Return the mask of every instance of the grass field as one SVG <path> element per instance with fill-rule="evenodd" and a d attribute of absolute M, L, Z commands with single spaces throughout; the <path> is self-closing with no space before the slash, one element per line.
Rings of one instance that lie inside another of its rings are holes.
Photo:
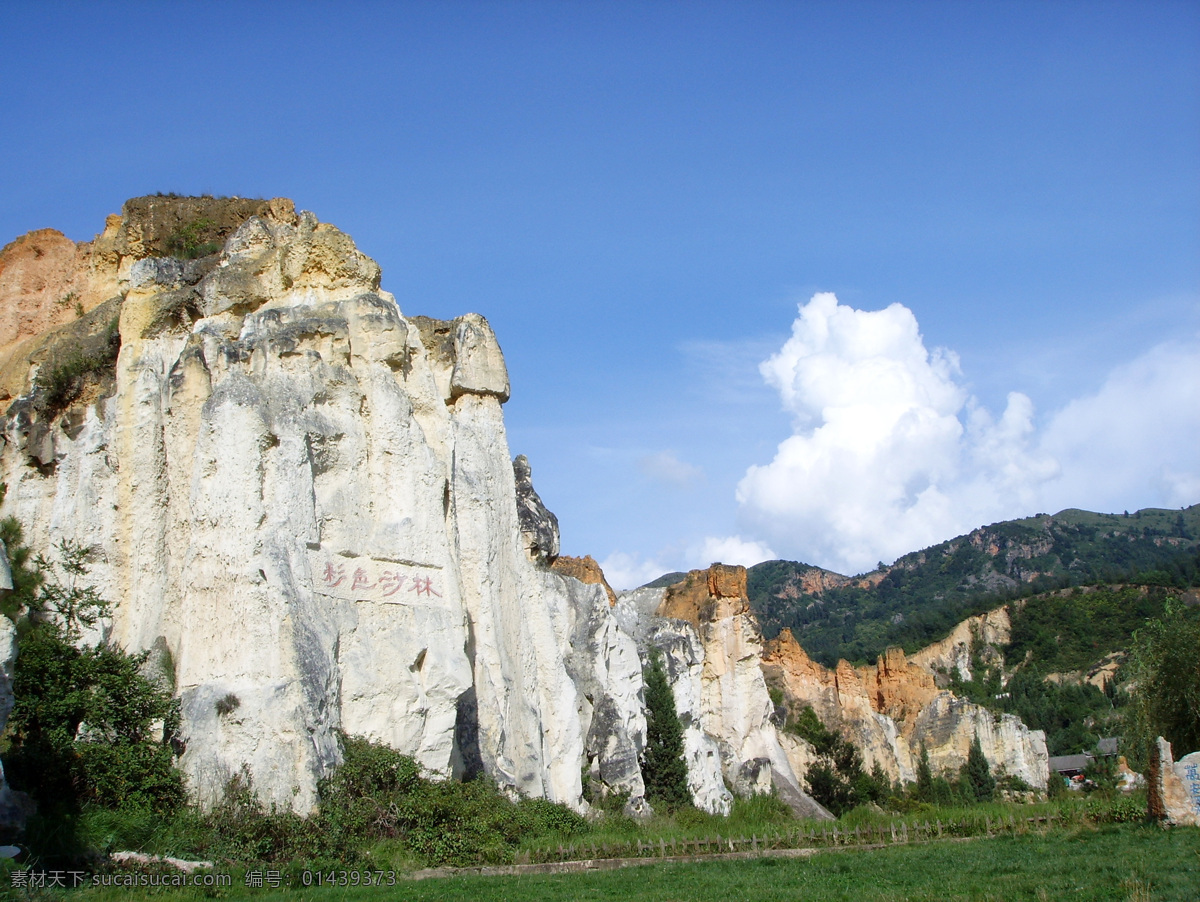
<path fill-rule="evenodd" d="M 87 902 L 153 897 L 176 900 L 222 898 L 263 902 L 405 900 L 416 902 L 512 902 L 630 900 L 634 902 L 796 902 L 914 900 L 1128 900 L 1132 902 L 1200 900 L 1200 830 L 1189 828 L 1163 829 L 1138 823 L 1097 827 L 1081 826 L 1020 835 L 862 850 L 820 852 L 805 859 L 760 858 L 751 860 L 669 863 L 579 874 L 506 877 L 457 877 L 413 882 L 402 879 L 393 887 L 247 888 L 239 872 L 229 889 L 158 890 L 121 888 L 85 889 L 62 893 L 4 889 L 9 898 L 62 898 Z"/>

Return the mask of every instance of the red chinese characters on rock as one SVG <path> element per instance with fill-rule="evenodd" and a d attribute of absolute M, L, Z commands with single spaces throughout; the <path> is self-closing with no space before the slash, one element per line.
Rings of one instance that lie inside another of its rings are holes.
<path fill-rule="evenodd" d="M 381 595 L 386 598 L 395 595 L 403 586 L 408 578 L 397 571 L 384 571 L 379 580 L 377 588 L 381 590 Z"/>
<path fill-rule="evenodd" d="M 364 568 L 358 567 L 355 571 L 351 587 L 351 591 L 368 590 L 374 587 L 374 583 L 369 580 Z"/>
<path fill-rule="evenodd" d="M 403 604 L 443 597 L 431 575 L 407 573 L 393 565 L 366 559 L 359 559 L 351 563 L 336 563 L 329 560 L 312 562 L 317 592 L 346 600 L 371 601 Z"/>
<path fill-rule="evenodd" d="M 324 579 L 325 585 L 331 588 L 338 586 L 345 580 L 345 565 L 343 564 L 336 566 L 330 562 L 325 564 Z"/>
<path fill-rule="evenodd" d="M 424 592 L 423 594 L 441 597 L 440 593 L 434 590 L 430 577 L 416 577 L 414 587 L 409 591 L 415 591 L 418 597 Z"/>

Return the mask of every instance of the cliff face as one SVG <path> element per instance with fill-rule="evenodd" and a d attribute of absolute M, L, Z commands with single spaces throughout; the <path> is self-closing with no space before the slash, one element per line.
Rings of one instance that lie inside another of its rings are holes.
<path fill-rule="evenodd" d="M 692 792 L 698 806 L 715 813 L 729 813 L 732 801 L 727 784 L 740 796 L 776 790 L 800 816 L 826 818 L 832 816 L 802 791 L 803 769 L 799 773 L 789 756 L 788 741 L 777 733 L 772 718 L 773 708 L 761 668 L 762 638 L 746 597 L 746 568 L 715 564 L 707 570 L 689 572 L 681 583 L 665 588 L 639 590 L 621 595 L 615 609 L 618 619 L 637 640 L 644 653 L 661 652 L 683 728 Z M 795 760 L 803 766 L 803 756 Z"/>
<path fill-rule="evenodd" d="M 1008 606 L 1003 606 L 991 611 L 965 619 L 956 626 L 949 636 L 918 651 L 908 658 L 911 662 L 939 676 L 956 672 L 963 681 L 970 681 L 973 677 L 972 666 L 972 649 L 974 648 L 985 665 L 1003 665 L 1003 655 L 997 650 L 1011 641 L 1011 621 Z"/>
<path fill-rule="evenodd" d="M 500 412 L 510 388 L 501 351 L 486 320 L 472 313 L 450 322 L 405 318 L 380 283 L 380 271 L 342 232 L 283 201 L 211 203 L 203 199 L 152 198 L 133 201 L 88 248 L 62 251 L 64 284 L 89 284 L 94 297 L 112 291 L 111 313 L 119 328 L 119 356 L 93 392 L 48 402 L 47 372 L 20 342 L 72 344 L 83 333 L 77 320 L 17 342 L 8 359 L 19 373 L 6 425 L 0 477 L 9 485 L 2 512 L 24 522 L 30 545 L 45 551 L 66 537 L 92 548 L 91 579 L 114 606 L 108 636 L 130 650 L 155 649 L 173 671 L 183 710 L 183 768 L 198 799 L 211 803 L 244 765 L 265 801 L 306 811 L 314 805 L 316 781 L 337 761 L 337 729 L 383 741 L 445 774 L 484 770 L 512 790 L 580 806 L 580 768 L 590 755 L 618 788 L 640 796 L 641 670 L 634 645 L 617 631 L 604 590 L 543 570 L 548 553 L 557 553 L 556 525 L 527 486 L 518 512 L 518 476 L 528 484 L 528 466 L 514 474 Z M 182 235 L 193 243 L 213 240 L 220 252 L 193 260 L 151 255 Z M 540 548 L 531 548 L 521 529 L 538 519 Z"/>
<path fill-rule="evenodd" d="M 12 400 L 3 419 L 0 478 L 8 487 L 0 513 L 21 519 L 30 545 L 46 554 L 65 538 L 91 549 L 89 579 L 112 605 L 112 618 L 90 637 L 153 653 L 155 666 L 171 674 L 182 705 L 182 768 L 198 801 L 211 805 L 243 768 L 266 803 L 307 811 L 315 805 L 317 781 L 338 761 L 338 730 L 384 742 L 448 777 L 485 772 L 506 789 L 583 808 L 581 773 L 631 799 L 631 813 L 644 811 L 640 758 L 646 734 L 642 669 L 649 654 L 662 653 L 681 720 L 693 798 L 705 811 L 729 812 L 732 795 L 777 790 L 801 815 L 829 816 L 800 789 L 812 750 L 776 729 L 764 671 L 845 731 L 894 777 L 913 778 L 916 742 L 928 740 L 935 766 L 958 766 L 977 731 L 990 758 L 1038 786 L 1045 783 L 1045 750 L 1019 726 L 953 699 L 915 661 L 889 653 L 873 668 L 827 670 L 811 662 L 787 632 L 766 649 L 747 599 L 746 569 L 716 565 L 669 587 L 614 596 L 594 560 L 559 558 L 558 522 L 537 496 L 526 459 L 510 460 L 501 410 L 511 391 L 502 352 L 485 318 L 471 313 L 449 322 L 405 316 L 380 285 L 380 269 L 344 233 L 283 201 L 157 197 L 131 200 L 94 241 L 76 246 L 55 233 L 34 233 L 0 251 L 0 376 Z M 954 643 L 926 664 L 957 667 L 962 655 Z"/>
<path fill-rule="evenodd" d="M 810 705 L 825 724 L 838 729 L 861 750 L 868 770 L 878 763 L 891 780 L 914 781 L 922 745 L 927 749 L 933 771 L 956 772 L 966 761 L 975 734 L 992 767 L 1019 777 L 1036 788 L 1047 786 L 1048 760 L 1044 732 L 1029 730 L 1016 716 L 1005 714 L 997 717 L 985 709 L 939 688 L 925 662 L 934 661 L 939 666 L 958 666 L 959 654 L 955 635 L 937 647 L 906 657 L 900 649 L 891 649 L 872 666 L 855 669 L 843 660 L 833 672 L 810 659 L 788 630 L 766 644 L 762 665 L 768 680 L 782 689 L 787 703 L 794 709 Z M 967 661 L 972 625 L 976 635 L 1007 624 L 1007 617 L 995 612 L 960 625 L 968 638 Z"/>

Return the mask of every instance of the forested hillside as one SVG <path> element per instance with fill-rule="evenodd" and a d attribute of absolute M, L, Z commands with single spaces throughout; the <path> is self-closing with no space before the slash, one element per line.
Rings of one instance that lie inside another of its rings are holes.
<path fill-rule="evenodd" d="M 749 598 L 767 639 L 787 627 L 813 659 L 832 667 L 840 657 L 856 662 L 872 660 L 889 646 L 901 645 L 910 653 L 947 635 L 957 622 L 1012 599 L 1034 596 L 1069 587 L 1126 584 L 1180 589 L 1200 583 L 1200 504 L 1181 510 L 1150 509 L 1114 515 L 1073 510 L 994 524 L 900 558 L 892 565 L 852 579 L 798 562 L 770 561 L 748 569 Z M 1102 595 L 1076 604 L 1074 599 L 1034 606 L 1039 621 L 1026 624 L 1027 633 L 1014 634 L 1014 644 L 1061 643 L 1058 654 L 1085 657 L 1110 640 L 1066 630 L 1067 639 L 1054 639 L 1070 619 L 1087 623 L 1086 604 L 1101 604 Z M 1132 621 L 1113 621 L 1105 630 L 1128 631 L 1161 610 L 1162 593 L 1147 593 L 1127 611 Z M 1089 652 L 1078 646 L 1090 643 Z"/>

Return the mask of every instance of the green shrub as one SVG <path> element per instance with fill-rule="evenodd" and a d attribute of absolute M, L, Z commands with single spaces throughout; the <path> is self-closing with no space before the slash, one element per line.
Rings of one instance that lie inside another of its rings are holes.
<path fill-rule="evenodd" d="M 111 808 L 148 809 L 162 814 L 176 810 L 185 801 L 181 777 L 174 767 L 170 742 L 179 726 L 179 706 L 169 693 L 140 674 L 148 655 L 130 655 L 110 645 L 76 646 L 84 626 L 92 624 L 107 608 L 95 589 L 86 585 L 86 548 L 66 540 L 58 545 L 58 561 L 53 565 L 40 555 L 34 559 L 35 578 L 29 574 L 29 552 L 20 543 L 20 527 L 8 520 L 0 528 L 8 546 L 19 594 L 34 617 L 19 620 L 19 651 L 13 673 L 14 705 L 7 724 L 10 746 L 6 758 L 7 773 L 14 788 L 31 793 L 45 818 L 72 818 L 85 803 Z"/>
<path fill-rule="evenodd" d="M 39 623 L 22 636 L 14 674 L 14 707 L 9 720 L 11 746 L 5 764 L 13 787 L 30 793 L 44 810 L 75 811 L 88 802 L 111 808 L 130 807 L 166 812 L 175 810 L 184 800 L 183 782 L 173 765 L 174 755 L 168 743 L 178 727 L 178 702 L 138 673 L 146 655 L 129 655 L 111 647 L 76 648 L 50 623 Z M 156 736 L 155 726 L 161 724 L 162 736 Z"/>
<path fill-rule="evenodd" d="M 342 737 L 343 763 L 320 786 L 321 803 L 315 828 L 325 836 L 329 853 L 352 857 L 369 844 L 391 839 L 428 864 L 449 865 L 509 862 L 520 843 L 539 836 L 573 836 L 587 831 L 587 822 L 579 815 L 563 806 L 540 799 L 510 800 L 487 778 L 462 783 L 449 780 L 430 780 L 422 775 L 420 765 L 411 758 L 362 738 Z"/>
<path fill-rule="evenodd" d="M 677 826 L 686 829 L 690 829 L 708 825 L 712 820 L 712 816 L 701 810 L 689 805 L 679 808 L 674 815 L 674 819 Z"/>
<path fill-rule="evenodd" d="M 22 614 L 36 602 L 38 591 L 44 580 L 44 575 L 32 565 L 33 559 L 32 551 L 23 543 L 23 530 L 18 520 L 11 516 L 0 520 L 0 539 L 4 544 L 7 551 L 13 585 L 13 590 L 0 599 L 0 611 L 20 627 Z"/>
<path fill-rule="evenodd" d="M 823 724 L 811 706 L 806 706 L 801 712 L 785 724 L 785 729 L 806 740 L 813 746 L 819 756 L 818 761 L 809 769 L 806 779 L 811 796 L 837 817 L 866 802 L 882 802 L 892 790 L 891 784 L 878 763 L 869 775 L 864 771 L 861 754 L 853 744 Z"/>
<path fill-rule="evenodd" d="M 1112 823 L 1137 823 L 1146 822 L 1148 815 L 1145 797 L 1122 797 L 1112 800 L 1097 798 L 1089 799 L 1084 809 L 1084 816 L 1090 821 L 1097 824 Z"/>
<path fill-rule="evenodd" d="M 48 362 L 45 369 L 39 373 L 36 381 L 38 390 L 37 407 L 52 415 L 66 409 L 80 396 L 89 382 L 100 380 L 113 372 L 120 349 L 119 316 L 114 316 L 105 330 L 103 343 L 86 351 L 78 347 L 70 350 Z"/>
<path fill-rule="evenodd" d="M 728 818 L 727 825 L 730 830 L 760 828 L 774 824 L 784 824 L 794 821 L 795 817 L 791 810 L 778 796 L 772 793 L 756 794 L 743 798 L 735 798 L 732 810 Z"/>
<path fill-rule="evenodd" d="M 167 255 L 182 259 L 195 259 L 219 252 L 222 242 L 205 237 L 215 235 L 216 222 L 206 218 L 199 218 L 179 227 L 166 238 L 165 245 Z"/>

